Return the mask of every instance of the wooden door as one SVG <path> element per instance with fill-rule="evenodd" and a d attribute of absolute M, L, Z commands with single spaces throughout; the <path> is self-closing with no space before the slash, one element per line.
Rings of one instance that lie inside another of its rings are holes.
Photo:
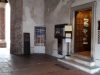
<path fill-rule="evenodd" d="M 30 53 L 30 33 L 24 33 L 24 53 L 25 55 L 29 55 Z"/>
<path fill-rule="evenodd" d="M 91 18 L 92 10 L 93 9 L 88 9 L 86 10 L 80 10 L 75 12 L 75 32 L 74 45 L 74 49 L 75 53 L 80 52 L 87 51 L 91 51 L 91 20 L 92 16 Z"/>

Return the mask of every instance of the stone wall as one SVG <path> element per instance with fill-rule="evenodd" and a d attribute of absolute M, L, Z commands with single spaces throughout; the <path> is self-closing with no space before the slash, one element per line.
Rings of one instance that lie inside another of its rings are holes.
<path fill-rule="evenodd" d="M 23 40 L 22 27 L 23 27 L 22 24 L 23 8 L 23 0 L 9 0 L 11 7 L 11 53 L 14 54 L 22 54 L 23 46 Z"/>
<path fill-rule="evenodd" d="M 5 9 L 0 7 L 0 39 L 5 39 Z"/>
<path fill-rule="evenodd" d="M 0 2 L 0 48 L 6 48 L 5 35 L 5 3 Z"/>
<path fill-rule="evenodd" d="M 11 53 L 14 54 L 23 54 L 23 45 L 24 47 L 23 42 L 23 33 L 28 32 L 26 33 L 30 33 L 30 38 L 31 42 L 30 40 L 31 48 L 31 53 L 34 53 L 34 49 L 35 51 L 34 46 L 34 27 L 37 26 L 44 26 L 44 0 L 9 0 L 11 7 Z"/>

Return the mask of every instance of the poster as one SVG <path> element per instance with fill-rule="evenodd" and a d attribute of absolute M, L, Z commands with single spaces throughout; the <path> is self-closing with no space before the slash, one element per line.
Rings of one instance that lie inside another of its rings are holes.
<path fill-rule="evenodd" d="M 44 46 L 45 44 L 46 39 L 45 41 L 46 38 L 46 27 L 38 26 L 39 27 L 35 27 L 35 45 L 38 46 Z"/>

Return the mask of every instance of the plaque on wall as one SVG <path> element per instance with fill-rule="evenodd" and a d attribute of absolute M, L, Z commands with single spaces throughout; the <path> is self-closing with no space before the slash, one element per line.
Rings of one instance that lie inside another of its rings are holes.
<path fill-rule="evenodd" d="M 69 25 L 65 26 L 65 36 L 66 38 L 70 38 L 71 40 L 72 36 L 72 25 Z"/>
<path fill-rule="evenodd" d="M 71 33 L 66 33 L 66 37 L 69 38 L 71 38 Z"/>
<path fill-rule="evenodd" d="M 72 25 L 66 25 L 65 27 L 65 31 L 72 31 Z"/>

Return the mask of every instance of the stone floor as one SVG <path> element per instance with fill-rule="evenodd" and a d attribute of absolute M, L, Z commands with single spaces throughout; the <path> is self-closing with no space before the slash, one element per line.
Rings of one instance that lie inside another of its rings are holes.
<path fill-rule="evenodd" d="M 91 75 L 89 74 L 84 72 L 72 67 L 68 66 L 66 68 L 62 66 L 60 66 L 56 60 L 57 59 L 47 55 L 36 54 L 29 56 L 19 56 L 7 54 L 6 55 L 2 54 L 0 54 L 0 75 Z M 96 73 L 95 75 L 100 75 L 100 73 Z"/>

